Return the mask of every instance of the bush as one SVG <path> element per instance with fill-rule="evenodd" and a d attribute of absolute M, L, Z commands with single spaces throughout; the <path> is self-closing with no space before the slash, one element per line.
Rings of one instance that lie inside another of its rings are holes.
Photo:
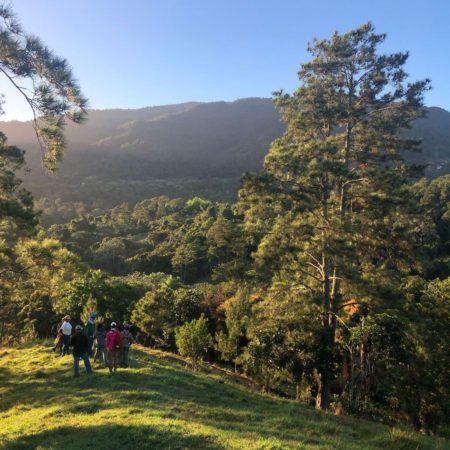
<path fill-rule="evenodd" d="M 207 320 L 202 313 L 200 318 L 184 324 L 176 330 L 176 343 L 179 353 L 183 356 L 190 358 L 195 367 L 207 352 L 213 345 L 213 339 L 208 329 Z"/>

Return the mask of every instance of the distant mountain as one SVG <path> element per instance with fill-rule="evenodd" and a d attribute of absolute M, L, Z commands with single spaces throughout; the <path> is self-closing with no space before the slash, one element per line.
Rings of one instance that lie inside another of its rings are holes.
<path fill-rule="evenodd" d="M 426 118 L 419 119 L 414 122 L 412 129 L 408 131 L 408 135 L 422 140 L 422 152 L 409 154 L 406 156 L 410 161 L 428 165 L 427 174 L 431 177 L 435 177 L 450 173 L 450 112 L 438 107 L 431 107 L 427 109 L 427 114 Z"/>
<path fill-rule="evenodd" d="M 134 202 L 151 196 L 164 194 L 181 196 L 204 195 L 215 198 L 233 199 L 242 172 L 259 170 L 271 142 L 283 133 L 284 127 L 270 99 L 249 98 L 230 102 L 199 103 L 195 102 L 130 110 L 118 109 L 89 111 L 89 121 L 83 126 L 67 126 L 69 148 L 57 176 L 46 176 L 40 165 L 40 155 L 31 124 L 22 122 L 0 122 L 0 129 L 9 137 L 9 142 L 27 150 L 27 160 L 30 171 L 24 175 L 26 184 L 37 197 L 60 198 L 64 201 L 73 200 L 88 202 L 95 206 L 112 206 L 123 201 Z M 409 156 L 413 162 L 429 164 L 428 175 L 435 176 L 450 172 L 450 112 L 437 108 L 428 108 L 428 118 L 417 120 L 409 134 L 423 140 L 423 152 Z"/>

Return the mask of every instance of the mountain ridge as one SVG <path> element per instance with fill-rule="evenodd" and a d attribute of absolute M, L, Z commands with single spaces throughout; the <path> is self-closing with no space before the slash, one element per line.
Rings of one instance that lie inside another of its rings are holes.
<path fill-rule="evenodd" d="M 89 110 L 88 122 L 82 126 L 68 125 L 66 131 L 68 150 L 57 176 L 47 176 L 41 166 L 41 154 L 30 122 L 0 122 L 0 130 L 7 135 L 9 142 L 27 151 L 26 158 L 29 171 L 23 174 L 25 184 L 37 198 L 45 197 L 84 201 L 97 195 L 100 203 L 106 203 L 109 207 L 122 201 L 135 202 L 167 191 L 168 195 L 178 195 L 184 189 L 163 188 L 166 184 L 181 185 L 187 180 L 195 180 L 199 194 L 220 199 L 230 200 L 230 191 L 237 192 L 238 181 L 244 171 L 260 171 L 263 159 L 273 141 L 286 130 L 270 98 L 241 98 L 231 102 L 189 102 L 132 109 Z M 408 156 L 409 161 L 420 164 L 428 163 L 427 175 L 433 177 L 450 172 L 450 112 L 440 107 L 431 107 L 427 109 L 428 117 L 416 120 L 407 132 L 411 137 L 423 139 L 423 152 Z M 219 181 L 220 190 L 209 189 L 208 184 L 211 179 L 226 181 L 227 188 L 223 188 L 223 183 Z M 186 190 L 185 195 L 198 194 L 193 188 Z M 160 184 L 160 188 L 154 189 L 155 183 Z M 105 199 L 105 189 L 110 198 Z M 88 193 L 86 186 L 93 190 Z"/>

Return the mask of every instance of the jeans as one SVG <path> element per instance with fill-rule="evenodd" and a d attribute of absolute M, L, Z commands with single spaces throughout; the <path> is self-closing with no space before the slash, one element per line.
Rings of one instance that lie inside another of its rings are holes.
<path fill-rule="evenodd" d="M 119 349 L 108 349 L 107 352 L 107 358 L 109 370 L 110 372 L 115 371 L 117 371 L 118 359 L 118 358 L 120 351 Z"/>
<path fill-rule="evenodd" d="M 129 347 L 125 347 L 125 345 L 122 349 L 121 356 L 121 366 L 126 368 L 129 367 Z"/>
<path fill-rule="evenodd" d="M 63 336 L 59 335 L 55 338 L 54 344 L 53 351 L 58 351 L 60 355 L 62 355 L 63 343 L 62 337 Z"/>
<path fill-rule="evenodd" d="M 104 347 L 95 347 L 94 358 L 94 362 L 98 360 L 98 359 L 102 361 L 105 367 L 107 366 L 106 352 L 106 348 Z"/>
<path fill-rule="evenodd" d="M 92 368 L 90 363 L 88 353 L 83 353 L 85 354 L 77 355 L 73 355 L 74 361 L 74 367 L 73 365 L 74 372 L 74 376 L 77 377 L 79 376 L 79 363 L 80 359 L 82 359 L 84 363 L 85 369 L 88 374 L 92 373 Z"/>
<path fill-rule="evenodd" d="M 69 349 L 71 336 L 70 335 L 62 334 L 62 340 L 63 344 L 62 355 L 69 355 Z"/>
<path fill-rule="evenodd" d="M 93 352 L 93 348 L 94 338 L 92 337 L 88 337 L 89 344 L 88 345 L 88 352 L 89 356 L 92 356 Z"/>

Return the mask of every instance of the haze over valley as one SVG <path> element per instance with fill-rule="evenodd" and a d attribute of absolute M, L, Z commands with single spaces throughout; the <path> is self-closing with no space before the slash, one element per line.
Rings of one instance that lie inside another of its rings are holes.
<path fill-rule="evenodd" d="M 26 150 L 27 171 L 24 175 L 24 182 L 38 200 L 44 197 L 51 201 L 59 199 L 65 202 L 83 202 L 88 210 L 115 206 L 123 202 L 135 203 L 146 198 L 162 195 L 187 199 L 197 195 L 216 200 L 235 201 L 242 173 L 259 171 L 272 141 L 281 135 L 285 129 L 271 98 L 244 98 L 233 102 L 187 103 L 135 109 L 90 110 L 87 122 L 81 126 L 69 124 L 67 130 L 68 149 L 57 175 L 50 175 L 41 167 L 41 155 L 31 122 L 0 122 L 0 129 L 8 136 L 9 142 Z M 411 162 L 428 165 L 426 173 L 430 178 L 448 173 L 450 169 L 450 112 L 438 107 L 427 108 L 427 118 L 416 120 L 408 134 L 422 140 L 422 153 L 407 153 L 406 158 Z"/>

